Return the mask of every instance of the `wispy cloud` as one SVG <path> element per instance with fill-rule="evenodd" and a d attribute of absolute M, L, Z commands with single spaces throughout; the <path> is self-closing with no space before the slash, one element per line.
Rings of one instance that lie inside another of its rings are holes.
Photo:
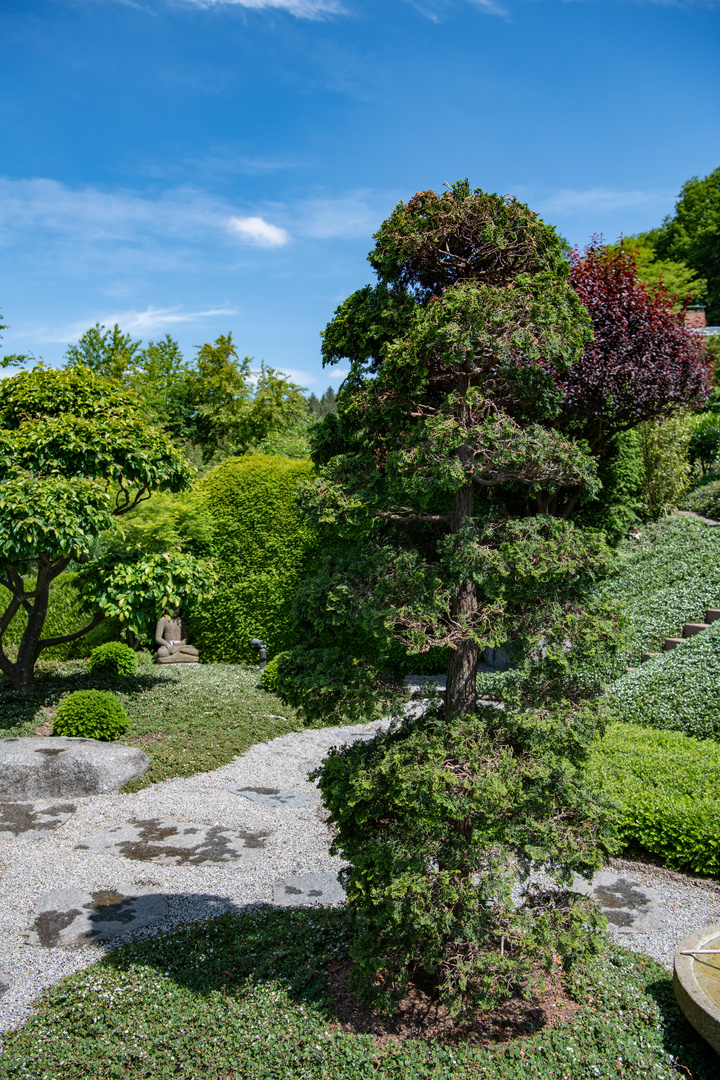
<path fill-rule="evenodd" d="M 299 18 L 317 19 L 330 14 L 343 14 L 345 9 L 337 0 L 185 0 L 183 1 L 199 8 L 209 9 L 236 6 L 257 10 L 268 9 L 277 9 L 284 10 Z"/>
<path fill-rule="evenodd" d="M 641 206 L 649 208 L 666 206 L 672 199 L 676 193 L 639 190 L 624 191 L 598 187 L 584 190 L 570 189 L 560 189 L 551 195 L 531 200 L 532 208 L 543 214 L 559 214 L 568 215 L 590 213 L 604 213 Z"/>
<path fill-rule="evenodd" d="M 199 310 L 187 310 L 181 307 L 159 308 L 150 306 L 141 311 L 135 310 L 90 313 L 87 318 L 58 326 L 41 328 L 35 327 L 30 332 L 34 340 L 40 343 L 55 344 L 66 344 L 77 340 L 89 327 L 98 323 L 109 328 L 117 323 L 125 332 L 145 337 L 168 331 L 180 325 L 198 323 L 223 315 L 234 316 L 237 312 L 237 308 L 227 305 Z"/>
<path fill-rule="evenodd" d="M 261 217 L 255 216 L 247 217 L 230 217 L 228 227 L 243 240 L 259 247 L 279 247 L 284 245 L 289 241 L 290 237 L 287 231 L 266 221 Z"/>
<path fill-rule="evenodd" d="M 398 200 L 397 194 L 378 192 L 368 189 L 361 189 L 339 197 L 319 197 L 302 200 L 288 208 L 294 219 L 294 229 L 298 234 L 320 239 L 351 239 L 371 236 Z"/>

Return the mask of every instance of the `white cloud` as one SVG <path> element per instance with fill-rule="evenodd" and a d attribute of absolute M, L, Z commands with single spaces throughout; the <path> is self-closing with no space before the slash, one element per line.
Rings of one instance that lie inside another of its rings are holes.
<path fill-rule="evenodd" d="M 296 17 L 314 19 L 329 14 L 342 14 L 345 10 L 337 0 L 184 0 L 196 7 L 207 9 L 235 6 L 258 10 L 267 9 L 276 9 L 285 10 Z"/>
<path fill-rule="evenodd" d="M 94 314 L 83 320 L 57 327 L 32 330 L 32 337 L 39 342 L 61 344 L 76 341 L 89 327 L 98 323 L 103 326 L 111 327 L 117 323 L 124 332 L 146 337 L 154 333 L 168 331 L 174 326 L 199 322 L 222 315 L 236 315 L 237 308 L 225 305 L 220 307 L 193 311 L 186 310 L 181 307 L 163 308 L 148 307 L 143 311 L 123 311 L 107 314 Z"/>
<path fill-rule="evenodd" d="M 531 207 L 542 214 L 557 214 L 604 213 L 639 206 L 650 208 L 655 206 L 664 208 L 674 197 L 676 193 L 637 190 L 631 191 L 624 191 L 602 188 L 594 188 L 586 190 L 560 189 L 550 196 L 531 200 Z"/>
<path fill-rule="evenodd" d="M 283 229 L 265 221 L 262 217 L 256 216 L 248 217 L 230 217 L 228 224 L 231 230 L 236 233 L 243 239 L 257 246 L 264 247 L 277 247 L 282 246 L 288 242 L 290 238 L 288 233 Z"/>
<path fill-rule="evenodd" d="M 350 369 L 332 368 L 327 370 L 326 377 L 331 380 L 343 380 L 349 373 Z"/>

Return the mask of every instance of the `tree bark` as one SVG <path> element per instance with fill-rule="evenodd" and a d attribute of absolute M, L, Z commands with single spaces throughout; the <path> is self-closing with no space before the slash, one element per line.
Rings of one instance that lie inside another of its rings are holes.
<path fill-rule="evenodd" d="M 469 640 L 463 640 L 451 654 L 447 672 L 446 695 L 446 711 L 448 716 L 461 714 L 474 709 L 477 694 L 476 687 L 477 669 L 479 649 L 475 643 Z M 460 619 L 473 614 L 478 608 L 477 589 L 473 582 L 467 581 L 460 584 L 456 591 L 452 601 L 451 612 L 453 619 Z M 464 518 L 472 516 L 474 487 L 472 480 L 461 488 L 454 497 L 450 525 L 452 534 L 459 532 Z"/>

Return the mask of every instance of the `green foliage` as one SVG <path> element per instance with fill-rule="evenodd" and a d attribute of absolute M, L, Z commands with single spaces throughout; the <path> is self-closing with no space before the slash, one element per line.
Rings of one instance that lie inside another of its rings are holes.
<path fill-rule="evenodd" d="M 105 741 L 116 739 L 126 731 L 127 716 L 122 704 L 115 695 L 109 692 L 93 689 L 76 691 L 68 695 L 59 703 L 53 724 L 53 735 L 96 739 Z"/>
<path fill-rule="evenodd" d="M 106 615 L 117 619 L 126 628 L 147 644 L 153 640 L 156 623 L 165 611 L 178 607 L 188 609 L 188 614 L 208 596 L 216 580 L 215 566 L 211 561 L 198 559 L 183 551 L 149 553 L 144 556 L 132 551 L 122 556 L 111 553 L 82 567 L 77 576 L 86 603 L 96 606 Z"/>
<path fill-rule="evenodd" d="M 605 699 L 617 719 L 625 722 L 680 732 L 701 739 L 720 739 L 720 696 L 717 689 L 720 684 L 720 622 L 716 622 L 708 629 L 694 636 L 678 647 L 629 671 L 612 685 Z M 716 593 L 716 605 L 720 595 Z"/>
<path fill-rule="evenodd" d="M 689 303 L 703 301 L 707 292 L 707 282 L 683 261 L 658 258 L 653 241 L 653 233 L 624 238 L 622 243 L 624 248 L 633 254 L 636 260 L 639 279 L 653 286 L 660 284 L 672 295 L 678 297 L 678 308 Z M 611 245 L 613 250 L 619 250 L 620 245 Z"/>
<path fill-rule="evenodd" d="M 575 967 L 567 978 L 568 991 L 580 1006 L 571 1018 L 538 1028 L 531 1018 L 519 1030 L 503 1027 L 503 1036 L 494 1044 L 372 1037 L 344 1030 L 326 990 L 329 965 L 345 966 L 350 929 L 344 910 L 302 911 L 255 907 L 126 944 L 43 993 L 38 1009 L 20 1028 L 2 1033 L 2 1080 L 24 1080 L 31 1075 L 50 1080 L 143 1080 L 187 1075 L 195 1080 L 215 1080 L 224 1073 L 254 1080 L 515 1080 L 530 1073 L 539 1080 L 634 1080 L 638 1078 L 716 1080 L 717 1055 L 692 1029 L 677 1006 L 670 976 L 660 963 L 609 942 L 603 954 Z"/>
<path fill-rule="evenodd" d="M 713 520 L 720 520 L 720 478 L 717 473 L 709 473 L 710 482 L 697 487 L 685 495 L 682 501 L 682 508 Z"/>
<path fill-rule="evenodd" d="M 66 643 L 68 637 L 42 638 L 50 586 L 72 561 L 87 557 L 101 533 L 109 529 L 114 519 L 130 510 L 154 489 L 179 491 L 188 485 L 189 464 L 163 433 L 146 422 L 133 398 L 121 392 L 117 384 L 102 378 L 81 365 L 57 372 L 40 365 L 0 382 L 0 580 L 12 595 L 0 623 L 0 638 L 22 608 L 27 613 L 27 625 L 20 640 L 16 662 L 11 662 L 0 646 L 0 669 L 22 689 L 31 682 L 36 661 L 43 649 Z M 35 573 L 35 585 L 27 590 L 23 577 Z M 103 617 L 97 612 L 90 626 Z"/>
<path fill-rule="evenodd" d="M 260 680 L 260 684 L 263 689 L 273 693 L 277 693 L 279 668 L 284 658 L 288 656 L 288 651 L 278 654 L 266 663 Z"/>
<path fill-rule="evenodd" d="M 603 739 L 592 749 L 588 772 L 589 781 L 603 789 L 621 805 L 620 837 L 631 854 L 650 854 L 661 859 L 664 864 L 677 870 L 716 875 L 720 869 L 720 793 L 716 782 L 720 766 L 720 746 L 715 742 L 698 740 L 680 733 L 642 728 L 627 724 L 616 723 L 608 726 Z"/>
<path fill-rule="evenodd" d="M 665 637 L 682 635 L 684 622 L 702 621 L 706 608 L 720 606 L 720 531 L 685 516 L 675 515 L 645 527 L 625 542 L 612 573 L 593 587 L 590 596 L 596 600 L 621 605 L 632 626 L 633 634 L 626 650 L 618 655 L 613 662 L 616 676 L 621 675 L 627 665 L 639 663 L 643 651 L 661 651 Z M 640 671 L 647 672 L 654 665 L 643 665 Z M 675 654 L 667 654 L 666 662 Z"/>
<path fill-rule="evenodd" d="M 653 244 L 660 257 L 683 261 L 702 277 L 707 280 L 709 305 L 707 311 L 708 321 L 712 324 L 720 324 L 720 167 L 703 178 L 694 176 L 683 185 L 675 210 L 674 216 L 666 218 L 663 226 L 652 234 Z"/>
<path fill-rule="evenodd" d="M 646 421 L 636 428 L 640 461 L 640 481 L 641 489 L 640 512 L 644 520 L 656 520 L 676 507 L 689 483 L 690 467 L 688 460 L 688 451 L 693 428 L 693 421 L 687 414 L 667 419 Z"/>
<path fill-rule="evenodd" d="M 76 580 L 76 573 L 66 571 L 53 580 L 50 587 L 48 608 L 43 630 L 46 637 L 55 638 L 73 635 L 88 624 L 88 616 Z M 43 650 L 43 660 L 62 660 L 88 656 L 97 645 L 116 638 L 121 630 L 119 621 L 107 617 L 86 634 L 75 639 Z M 3 646 L 10 655 L 16 651 L 27 626 L 27 613 L 22 609 L 13 620 L 3 636 Z M 28 579 L 25 586 L 28 591 L 32 588 L 33 582 Z"/>
<path fill-rule="evenodd" d="M 400 692 L 398 688 L 382 682 L 373 668 L 365 661 L 337 647 L 315 648 L 297 646 L 284 654 L 277 671 L 276 690 L 281 700 L 299 711 L 304 718 L 313 723 L 340 724 L 364 723 L 378 718 Z"/>
<path fill-rule="evenodd" d="M 603 486 L 594 498 L 586 496 L 580 500 L 579 509 L 572 517 L 580 525 L 603 530 L 611 543 L 616 544 L 627 534 L 631 526 L 639 522 L 638 513 L 641 507 L 642 464 L 639 451 L 637 431 L 631 430 L 617 434 L 610 442 L 605 452 L 598 455 L 598 479 Z"/>
<path fill-rule="evenodd" d="M 138 657 L 134 650 L 125 644 L 117 641 L 111 641 L 95 647 L 89 655 L 88 666 L 90 671 L 97 674 L 113 676 L 132 676 L 137 673 L 138 663 Z"/>
<path fill-rule="evenodd" d="M 704 476 L 720 458 L 720 416 L 715 412 L 707 412 L 697 417 L 690 437 L 688 451 L 691 465 L 700 464 Z"/>
<path fill-rule="evenodd" d="M 306 570 L 316 541 L 314 530 L 299 517 L 296 489 L 313 474 L 311 462 L 266 455 L 249 455 L 244 457 L 227 459 L 206 476 L 199 487 L 212 515 L 219 583 L 208 599 L 200 603 L 189 613 L 191 629 L 204 659 L 252 663 L 257 657 L 249 642 L 254 637 L 260 637 L 267 645 L 269 658 L 295 644 L 289 617 L 293 597 Z"/>
<path fill-rule="evenodd" d="M 515 909 L 511 897 L 513 885 L 541 865 L 567 884 L 574 870 L 589 875 L 613 846 L 606 810 L 582 784 L 578 770 L 597 731 L 589 712 L 577 717 L 562 707 L 539 714 L 483 709 L 479 714 L 447 717 L 429 713 L 369 742 L 333 750 L 316 776 L 337 833 L 331 850 L 351 864 L 341 872 L 355 929 L 350 951 L 361 995 L 388 1009 L 403 996 L 410 978 L 430 986 L 454 1012 L 470 1003 L 486 1009 L 509 997 L 528 993 L 538 967 L 550 974 L 560 960 L 566 966 L 600 948 L 599 926 L 604 923 L 594 906 L 571 894 L 525 889 L 523 903 Z"/>
<path fill-rule="evenodd" d="M 173 551 L 184 551 L 200 559 L 212 558 L 215 553 L 213 522 L 206 496 L 198 484 L 188 491 L 177 493 L 157 493 L 117 521 L 114 531 L 104 535 L 98 546 L 102 554 L 113 553 L 120 555 L 132 551 L 140 553 L 157 553 Z"/>

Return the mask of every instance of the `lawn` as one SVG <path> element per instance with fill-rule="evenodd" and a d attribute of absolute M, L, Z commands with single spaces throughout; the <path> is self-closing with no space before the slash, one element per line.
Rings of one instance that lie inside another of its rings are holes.
<path fill-rule="evenodd" d="M 51 726 L 53 713 L 61 697 L 72 691 L 92 687 L 115 692 L 124 704 L 130 720 L 126 734 L 116 741 L 141 747 L 150 757 L 150 766 L 144 777 L 126 788 L 131 791 L 170 777 L 186 776 L 223 766 L 252 745 L 301 728 L 303 724 L 294 711 L 282 705 L 275 696 L 258 688 L 259 672 L 257 667 L 229 664 L 153 666 L 147 653 L 137 676 L 128 678 L 105 678 L 89 673 L 86 661 L 51 662 L 41 665 L 32 690 L 25 694 L 16 693 L 4 679 L 0 687 L 0 736 L 33 735 L 39 726 Z"/>
<path fill-rule="evenodd" d="M 670 977 L 658 963 L 608 943 L 606 952 L 566 978 L 565 1021 L 543 1025 L 532 1005 L 508 1027 L 497 1024 L 491 1041 L 478 1029 L 463 1041 L 422 1040 L 356 1032 L 357 1023 L 344 1008 L 346 997 L 332 1000 L 329 975 L 347 966 L 348 915 L 342 910 L 280 910 L 264 907 L 184 927 L 172 933 L 127 945 L 47 991 L 36 1014 L 21 1029 L 1 1036 L 0 1079 L 8 1080 L 162 1080 L 181 1077 L 190 1080 L 392 1080 L 512 1080 L 531 1075 L 539 1080 L 635 1080 L 642 1075 L 658 1080 L 717 1080 L 717 1057 L 694 1035 L 675 1003 Z"/>

